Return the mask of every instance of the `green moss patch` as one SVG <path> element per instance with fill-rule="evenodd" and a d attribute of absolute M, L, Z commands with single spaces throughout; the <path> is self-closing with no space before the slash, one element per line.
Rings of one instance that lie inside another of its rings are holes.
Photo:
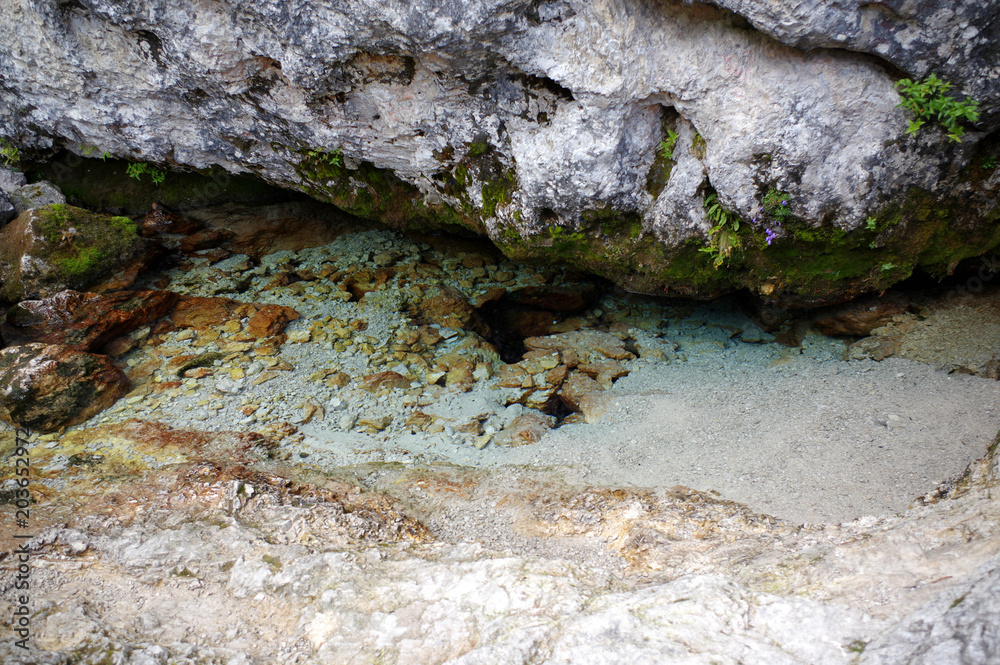
<path fill-rule="evenodd" d="M 322 158 L 322 152 L 307 150 L 297 153 L 301 157 L 294 167 L 303 180 L 303 189 L 315 198 L 327 201 L 356 216 L 385 223 L 391 227 L 422 230 L 471 231 L 481 234 L 485 232 L 484 219 L 495 216 L 498 206 L 509 204 L 517 185 L 513 169 L 504 169 L 486 142 L 474 142 L 467 146 L 467 156 L 451 167 L 434 175 L 441 192 L 457 200 L 457 205 L 429 204 L 420 190 L 388 170 L 379 168 L 368 162 L 362 162 L 352 169 L 342 163 Z M 475 205 L 467 190 L 474 181 L 481 183 L 482 207 Z M 442 160 L 455 154 L 455 148 L 450 148 L 440 153 Z"/>
<path fill-rule="evenodd" d="M 620 213 L 604 207 L 583 213 L 578 228 L 551 226 L 543 233 L 524 238 L 513 227 L 502 228 L 496 242 L 511 258 L 557 263 L 568 263 L 608 278 L 632 290 L 650 294 L 711 297 L 743 287 L 791 305 L 809 306 L 885 289 L 906 278 L 918 267 L 934 274 L 947 275 L 959 261 L 1000 247 L 1000 209 L 995 206 L 983 217 L 959 198 L 942 199 L 915 188 L 904 200 L 874 215 L 870 223 L 850 232 L 831 226 L 812 226 L 788 213 L 783 215 L 782 235 L 767 245 L 764 228 L 743 222 L 737 232 L 740 246 L 718 269 L 703 250 L 706 241 L 695 238 L 678 247 L 668 247 L 644 231 L 636 213 Z M 788 195 L 774 191 L 770 203 L 776 207 Z"/>
<path fill-rule="evenodd" d="M 4 242 L 0 250 L 0 261 L 11 267 L 3 276 L 3 284 L 0 288 L 0 299 L 12 302 L 24 297 L 34 297 L 41 291 L 52 291 L 67 288 L 82 290 L 108 276 L 117 268 L 137 255 L 147 243 L 139 236 L 137 223 L 126 217 L 115 217 L 97 214 L 65 204 L 55 204 L 27 212 L 10 224 L 10 238 L 26 238 L 21 242 Z M 20 258 L 24 253 L 52 267 L 52 272 L 23 278 L 19 271 Z M 30 285 L 24 280 L 33 280 Z"/>

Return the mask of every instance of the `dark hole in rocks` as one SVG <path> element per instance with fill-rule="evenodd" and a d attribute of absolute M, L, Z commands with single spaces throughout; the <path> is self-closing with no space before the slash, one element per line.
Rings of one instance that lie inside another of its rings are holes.
<path fill-rule="evenodd" d="M 559 395 L 554 395 L 543 404 L 540 410 L 545 414 L 555 417 L 555 422 L 552 429 L 558 428 L 570 416 L 578 412 L 569 407 Z"/>
<path fill-rule="evenodd" d="M 485 304 L 479 310 L 479 314 L 490 331 L 489 342 L 496 347 L 502 360 L 507 363 L 515 363 L 522 359 L 525 352 L 524 340 L 530 337 L 543 336 L 567 331 L 567 319 L 585 310 L 597 301 L 607 290 L 607 285 L 593 281 L 588 281 L 569 285 L 526 287 L 510 291 L 499 299 Z"/>

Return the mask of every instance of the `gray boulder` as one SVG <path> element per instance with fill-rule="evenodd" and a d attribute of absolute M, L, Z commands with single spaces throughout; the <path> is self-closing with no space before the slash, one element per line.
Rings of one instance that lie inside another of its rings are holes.
<path fill-rule="evenodd" d="M 9 195 L 19 188 L 26 184 L 26 178 L 23 173 L 6 168 L 0 167 L 0 193 Z"/>
<path fill-rule="evenodd" d="M 54 204 L 63 204 L 67 202 L 66 198 L 58 188 L 50 182 L 44 181 L 23 186 L 11 192 L 10 197 L 17 216 L 23 212 Z"/>

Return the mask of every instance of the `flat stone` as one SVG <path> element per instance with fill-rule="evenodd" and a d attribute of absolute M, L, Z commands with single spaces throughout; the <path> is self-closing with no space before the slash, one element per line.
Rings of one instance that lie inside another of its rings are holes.
<path fill-rule="evenodd" d="M 541 440 L 550 429 L 555 422 L 555 418 L 537 412 L 520 415 L 507 427 L 496 434 L 493 439 L 493 443 L 498 446 L 506 446 L 510 447 L 534 444 Z"/>
<path fill-rule="evenodd" d="M 614 335 L 598 331 L 575 331 L 546 336 L 529 338 L 523 342 L 528 350 L 549 351 L 573 351 L 583 363 L 606 358 L 616 360 L 632 359 L 636 356 L 626 348 L 623 340 Z"/>
<path fill-rule="evenodd" d="M 559 393 L 567 408 L 580 413 L 583 409 L 583 403 L 585 398 L 603 391 L 602 385 L 589 376 L 579 372 L 572 372 L 563 384 Z"/>
<path fill-rule="evenodd" d="M 178 294 L 168 291 L 124 291 L 102 295 L 66 290 L 44 299 L 22 301 L 10 309 L 2 325 L 3 337 L 10 343 L 38 342 L 48 344 L 61 344 L 80 351 L 94 351 L 114 338 L 150 324 L 167 314 L 178 300 Z"/>
<path fill-rule="evenodd" d="M 361 387 L 370 392 L 376 392 L 386 389 L 390 390 L 395 389 L 408 388 L 410 384 L 410 379 L 394 371 L 385 371 L 364 376 L 361 380 Z"/>
<path fill-rule="evenodd" d="M 895 294 L 884 297 L 861 298 L 825 311 L 814 319 L 813 323 L 820 332 L 832 336 L 854 336 L 861 337 L 869 335 L 873 329 L 883 326 L 897 316 L 907 311 L 908 299 L 904 296 Z"/>
<path fill-rule="evenodd" d="M 202 250 L 218 248 L 232 237 L 233 233 L 224 229 L 206 229 L 187 236 L 181 241 L 181 250 L 187 253 L 192 253 Z"/>

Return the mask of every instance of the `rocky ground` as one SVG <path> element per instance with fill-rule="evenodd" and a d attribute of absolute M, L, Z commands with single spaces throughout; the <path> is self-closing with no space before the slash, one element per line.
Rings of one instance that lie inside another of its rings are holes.
<path fill-rule="evenodd" d="M 778 327 L 734 300 L 705 304 L 637 298 L 567 271 L 515 264 L 476 242 L 353 227 L 321 205 L 297 203 L 258 207 L 222 205 L 181 219 L 164 211 L 147 217 L 145 226 L 167 249 L 167 258 L 126 292 L 66 293 L 17 305 L 3 324 L 4 341 L 48 345 L 114 361 L 101 375 L 117 403 L 54 425 L 32 438 L 32 627 L 36 648 L 29 656 L 4 641 L 4 662 L 599 663 L 613 662 L 792 663 L 995 662 L 999 539 L 995 444 L 998 416 L 996 293 L 970 293 L 903 302 L 868 315 L 864 304 Z M 14 507 L 2 513 L 4 552 L 15 549 Z M 5 468 L 4 497 L 14 497 L 13 468 Z M 0 564 L 11 581 L 18 561 L 7 553 Z M 14 448 L 13 430 L 2 430 L 5 455 Z M 851 336 L 826 337 L 816 327 Z"/>

